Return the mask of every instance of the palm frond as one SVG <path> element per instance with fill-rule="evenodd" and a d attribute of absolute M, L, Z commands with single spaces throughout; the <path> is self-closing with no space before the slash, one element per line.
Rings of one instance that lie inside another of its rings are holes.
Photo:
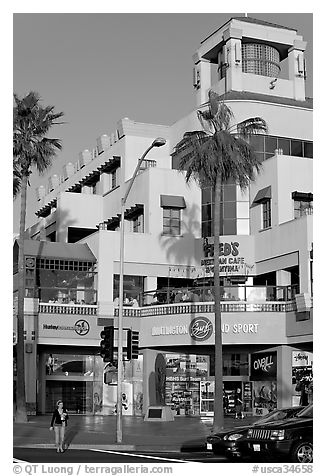
<path fill-rule="evenodd" d="M 268 132 L 268 128 L 266 123 L 265 120 L 259 117 L 252 117 L 241 122 L 236 125 L 238 135 L 246 139 L 251 135 L 261 133 L 266 133 Z"/>
<path fill-rule="evenodd" d="M 40 104 L 40 96 L 35 92 L 31 91 L 28 95 L 21 99 L 14 93 L 13 133 L 13 153 L 14 159 L 19 165 L 19 172 L 21 176 L 29 176 L 31 172 L 31 168 L 35 166 L 41 174 L 51 166 L 52 160 L 56 155 L 56 152 L 62 149 L 62 145 L 60 139 L 51 139 L 46 136 L 53 125 L 58 124 L 57 120 L 63 116 L 63 112 L 55 112 L 54 106 L 48 106 L 42 107 Z"/>
<path fill-rule="evenodd" d="M 223 99 L 214 91 L 210 89 L 209 94 L 209 109 L 214 119 L 216 126 L 216 130 L 228 130 L 230 126 L 231 121 L 234 116 L 232 111 L 225 103 Z"/>

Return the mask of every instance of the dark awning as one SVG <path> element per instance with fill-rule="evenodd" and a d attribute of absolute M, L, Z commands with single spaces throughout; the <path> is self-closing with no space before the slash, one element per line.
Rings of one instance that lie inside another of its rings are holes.
<path fill-rule="evenodd" d="M 261 203 L 265 202 L 270 199 L 271 199 L 271 186 L 268 186 L 258 191 L 252 203 L 251 207 L 253 207 Z"/>
<path fill-rule="evenodd" d="M 310 202 L 313 201 L 313 195 L 312 193 L 308 193 L 295 191 L 293 192 L 292 193 L 292 199 L 300 201 Z"/>
<path fill-rule="evenodd" d="M 185 200 L 183 196 L 162 195 L 160 195 L 160 196 L 160 205 L 161 207 L 174 208 L 186 208 Z"/>
<path fill-rule="evenodd" d="M 69 243 L 53 242 L 33 240 L 24 240 L 24 256 L 35 256 L 43 258 L 49 258 L 67 260 L 72 260 L 96 262 L 96 257 L 95 257 L 86 243 Z"/>

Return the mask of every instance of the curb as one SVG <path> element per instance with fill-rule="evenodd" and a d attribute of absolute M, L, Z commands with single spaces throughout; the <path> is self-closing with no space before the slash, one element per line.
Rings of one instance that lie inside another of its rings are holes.
<path fill-rule="evenodd" d="M 73 444 L 68 447 L 65 451 L 74 450 L 97 450 L 120 451 L 142 451 L 160 453 L 171 452 L 180 454 L 181 450 L 174 447 L 168 446 L 162 446 L 156 447 L 129 445 L 120 444 L 102 445 L 80 444 Z M 46 444 L 39 443 L 35 444 L 18 444 L 13 447 L 20 448 L 32 448 L 36 449 L 38 448 L 47 449 L 51 449 L 55 450 L 55 444 Z"/>

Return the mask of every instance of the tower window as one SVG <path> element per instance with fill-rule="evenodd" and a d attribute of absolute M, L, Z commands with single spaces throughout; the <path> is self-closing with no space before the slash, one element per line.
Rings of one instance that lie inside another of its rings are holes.
<path fill-rule="evenodd" d="M 176 236 L 180 235 L 181 231 L 181 212 L 180 208 L 163 208 L 163 235 L 171 235 Z"/>
<path fill-rule="evenodd" d="M 271 227 L 271 200 L 269 199 L 262 203 L 263 224 L 263 229 L 265 229 Z"/>

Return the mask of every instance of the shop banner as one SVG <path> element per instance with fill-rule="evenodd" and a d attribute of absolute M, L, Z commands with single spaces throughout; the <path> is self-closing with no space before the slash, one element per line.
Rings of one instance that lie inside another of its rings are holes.
<path fill-rule="evenodd" d="M 239 236 L 223 236 L 220 241 L 219 248 L 219 270 L 220 276 L 240 276 L 255 275 L 256 272 L 255 267 L 254 242 L 254 236 Z M 203 239 L 203 246 L 204 258 L 200 261 L 204 271 L 204 276 L 214 276 L 214 237 L 208 237 Z"/>
<path fill-rule="evenodd" d="M 300 351 L 292 351 L 292 367 L 311 367 L 313 363 L 313 356 L 312 352 Z"/>
<path fill-rule="evenodd" d="M 141 320 L 140 325 L 140 347 L 155 347 L 159 346 L 166 347 L 182 345 L 214 345 L 214 313 L 197 312 L 191 313 L 163 315 L 149 317 Z M 283 312 L 274 312 L 271 319 L 271 313 L 265 312 L 226 312 L 222 314 L 222 320 L 221 327 L 223 344 L 262 344 L 287 343 L 286 328 L 286 314 Z M 176 312 L 180 309 L 176 307 Z"/>
<path fill-rule="evenodd" d="M 251 354 L 251 371 L 250 373 L 252 381 L 271 380 L 275 380 L 277 373 L 277 352 L 263 352 L 261 353 Z"/>
<path fill-rule="evenodd" d="M 100 339 L 100 331 L 104 328 L 98 326 L 96 316 L 67 315 L 47 314 L 39 314 L 38 319 L 38 343 L 57 344 L 64 341 L 65 344 L 90 345 L 99 345 Z"/>

